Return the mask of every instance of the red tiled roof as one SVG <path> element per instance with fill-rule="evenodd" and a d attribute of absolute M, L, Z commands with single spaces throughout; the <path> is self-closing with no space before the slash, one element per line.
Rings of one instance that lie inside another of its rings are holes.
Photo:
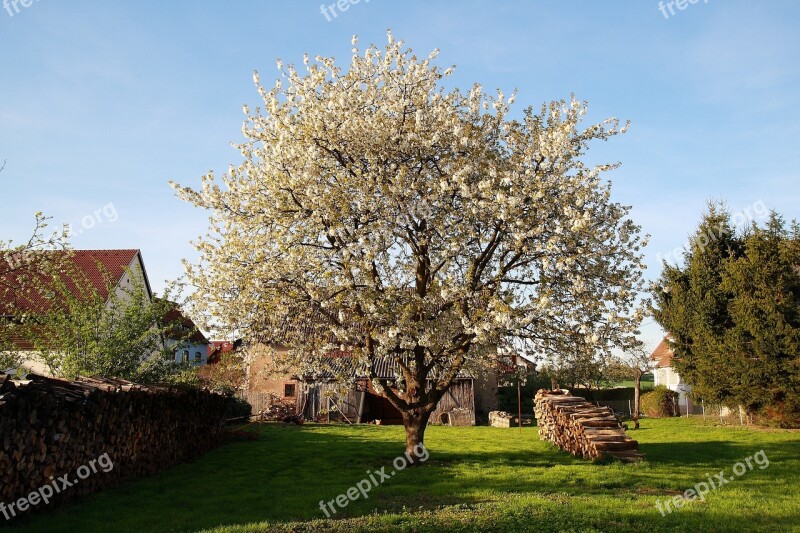
<path fill-rule="evenodd" d="M 135 257 L 139 254 L 139 250 L 131 249 L 123 250 L 80 250 L 35 252 L 43 254 L 60 254 L 69 259 L 79 274 L 84 277 L 94 290 L 104 299 L 108 296 L 108 280 L 113 284 L 117 284 Z M 19 273 L 13 270 L 0 278 L 0 315 L 15 315 L 23 311 L 39 313 L 45 311 L 51 305 L 49 301 L 36 291 L 23 295 L 18 289 Z M 77 287 L 67 271 L 62 271 L 62 280 L 76 297 L 81 297 L 81 288 Z M 6 259 L 0 256 L 0 262 L 7 264 Z M 0 271 L 7 270 L 0 267 Z"/>
<path fill-rule="evenodd" d="M 232 352 L 243 345 L 242 339 L 238 339 L 234 341 L 216 340 L 209 341 L 207 363 L 210 364 L 215 364 L 219 362 L 223 354 Z"/>
<path fill-rule="evenodd" d="M 193 343 L 208 344 L 209 342 L 205 336 L 200 331 L 192 320 L 183 314 L 178 303 L 170 302 L 170 308 L 164 317 L 165 324 L 170 326 L 169 333 L 177 338 L 181 338 L 188 333 L 188 337 L 184 339 Z"/>
<path fill-rule="evenodd" d="M 659 368 L 671 367 L 671 363 L 674 353 L 668 344 L 669 337 L 665 337 L 651 354 L 650 359 L 656 362 L 656 366 Z"/>
<path fill-rule="evenodd" d="M 219 350 L 223 353 L 231 352 L 234 349 L 235 341 L 219 340 L 210 340 L 209 350 Z"/>

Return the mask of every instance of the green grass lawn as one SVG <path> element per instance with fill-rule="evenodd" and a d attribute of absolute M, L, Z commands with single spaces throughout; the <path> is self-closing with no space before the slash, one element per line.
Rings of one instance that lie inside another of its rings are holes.
<path fill-rule="evenodd" d="M 335 498 L 373 471 L 388 467 L 402 450 L 403 428 L 378 426 L 265 425 L 258 440 L 229 442 L 192 464 L 181 465 L 154 477 L 131 482 L 25 520 L 14 528 L 19 531 L 131 531 L 211 531 L 220 532 L 297 531 L 610 531 L 800 531 L 800 432 L 721 427 L 686 418 L 643 421 L 641 430 L 631 432 L 649 459 L 642 464 L 595 464 L 574 458 L 538 440 L 536 428 L 515 429 L 430 427 L 426 436 L 430 457 L 423 466 L 404 470 L 341 511 L 334 520 L 325 520 L 318 502 Z M 680 510 L 661 516 L 655 502 L 668 499 L 723 470 L 728 478 L 736 462 L 763 450 L 771 463 L 764 470 L 757 467 Z"/>

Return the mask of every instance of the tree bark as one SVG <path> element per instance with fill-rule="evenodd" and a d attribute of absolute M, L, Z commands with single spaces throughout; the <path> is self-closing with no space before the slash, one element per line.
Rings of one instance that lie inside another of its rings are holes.
<path fill-rule="evenodd" d="M 402 413 L 406 435 L 406 456 L 412 465 L 420 463 L 420 458 L 425 455 L 422 451 L 422 446 L 424 446 L 424 436 L 428 423 L 432 411 L 427 409 L 418 410 L 414 409 Z"/>
<path fill-rule="evenodd" d="M 634 392 L 634 411 L 633 415 L 634 427 L 635 429 L 639 429 L 640 403 L 640 392 L 642 373 L 638 371 L 636 374 Z"/>

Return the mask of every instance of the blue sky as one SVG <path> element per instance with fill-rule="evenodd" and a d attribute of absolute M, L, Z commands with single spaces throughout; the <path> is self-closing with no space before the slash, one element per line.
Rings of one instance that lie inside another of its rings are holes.
<path fill-rule="evenodd" d="M 648 277 L 658 277 L 660 257 L 683 245 L 709 199 L 725 199 L 733 212 L 761 203 L 791 218 L 800 218 L 800 36 L 800 2 L 701 0 L 664 16 L 657 1 L 418 1 L 362 0 L 328 20 L 320 11 L 320 1 L 168 1 L 107 2 L 36 0 L 28 7 L 10 2 L 0 13 L 0 161 L 8 160 L 0 179 L 0 239 L 23 239 L 31 230 L 34 212 L 41 210 L 81 232 L 72 239 L 76 248 L 141 248 L 152 284 L 158 289 L 182 272 L 181 259 L 196 257 L 189 241 L 206 232 L 207 214 L 176 200 L 167 180 L 193 185 L 211 168 L 221 174 L 240 157 L 229 143 L 241 141 L 242 104 L 258 105 L 258 96 L 252 84 L 252 70 L 258 69 L 264 82 L 276 76 L 275 58 L 300 64 L 303 53 L 332 55 L 346 64 L 353 33 L 364 43 L 384 43 L 386 27 L 422 55 L 437 47 L 441 66 L 458 65 L 450 83 L 465 88 L 478 81 L 488 89 L 519 90 L 516 109 L 575 94 L 590 104 L 589 122 L 612 116 L 633 121 L 629 133 L 591 149 L 589 161 L 622 161 L 622 167 L 610 174 L 616 199 L 633 207 L 632 217 L 653 237 L 647 251 Z M 649 342 L 658 341 L 659 329 L 650 322 L 644 330 Z"/>

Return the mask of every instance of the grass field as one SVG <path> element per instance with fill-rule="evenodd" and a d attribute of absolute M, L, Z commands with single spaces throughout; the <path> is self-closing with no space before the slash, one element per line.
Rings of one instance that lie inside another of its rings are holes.
<path fill-rule="evenodd" d="M 721 427 L 685 419 L 643 420 L 642 430 L 632 432 L 649 459 L 642 464 L 595 464 L 575 459 L 538 440 L 535 428 L 515 429 L 430 427 L 426 436 L 430 457 L 424 465 L 402 471 L 337 513 L 335 520 L 325 520 L 318 502 L 331 500 L 367 476 L 367 470 L 393 469 L 392 462 L 402 450 L 403 428 L 382 426 L 263 426 L 258 440 L 229 442 L 194 463 L 179 466 L 157 476 L 131 482 L 21 522 L 15 531 L 131 531 L 213 531 L 219 533 L 278 531 L 651 531 L 800 531 L 800 432 Z M 718 489 L 662 517 L 656 506 L 724 469 L 726 478 L 733 478 L 734 464 L 763 450 L 770 462 L 763 470 L 757 465 Z"/>

